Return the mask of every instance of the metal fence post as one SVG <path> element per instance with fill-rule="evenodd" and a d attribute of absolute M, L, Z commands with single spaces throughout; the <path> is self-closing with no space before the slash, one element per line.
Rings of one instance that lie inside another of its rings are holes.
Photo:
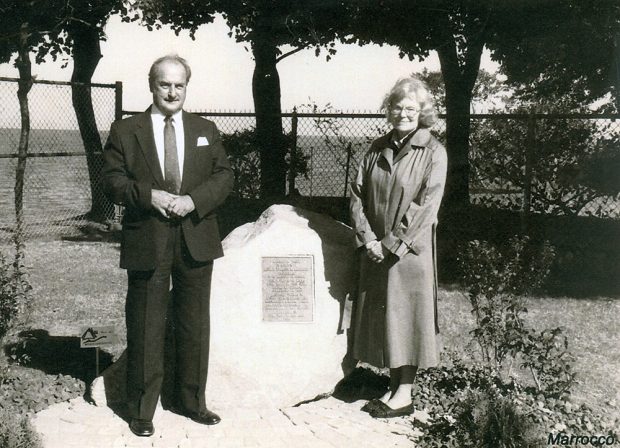
<path fill-rule="evenodd" d="M 348 185 L 349 181 L 350 165 L 352 153 L 352 144 L 350 141 L 347 146 L 347 157 L 345 175 L 345 179 L 343 197 L 345 198 L 347 197 Z"/>
<path fill-rule="evenodd" d="M 295 185 L 295 181 L 297 172 L 297 154 L 296 156 L 297 148 L 297 137 L 298 119 L 297 110 L 294 106 L 291 118 L 291 131 L 292 137 L 290 154 L 289 175 L 289 179 L 288 191 L 289 195 L 294 195 L 296 191 Z"/>
<path fill-rule="evenodd" d="M 123 118 L 123 106 L 122 102 L 123 90 L 123 86 L 122 82 L 118 81 L 115 84 L 115 121 L 119 120 Z"/>
<path fill-rule="evenodd" d="M 115 81 L 115 121 L 121 120 L 123 117 L 123 84 L 119 81 Z M 123 207 L 115 204 L 114 207 L 114 217 L 112 222 L 110 225 L 110 230 L 119 230 L 120 223 L 124 212 Z"/>
<path fill-rule="evenodd" d="M 531 196 L 534 158 L 536 141 L 536 118 L 535 111 L 531 111 L 527 119 L 527 136 L 525 152 L 525 171 L 524 176 L 523 199 L 521 222 L 522 231 L 525 232 L 528 230 L 529 216 L 531 212 Z"/>

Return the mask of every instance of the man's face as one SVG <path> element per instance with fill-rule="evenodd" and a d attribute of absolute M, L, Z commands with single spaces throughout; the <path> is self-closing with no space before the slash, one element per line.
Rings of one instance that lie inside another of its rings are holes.
<path fill-rule="evenodd" d="M 153 95 L 153 102 L 160 111 L 166 115 L 171 115 L 180 110 L 184 103 L 186 95 L 186 89 L 187 85 L 185 68 L 180 64 L 173 61 L 164 61 L 157 66 L 155 77 L 151 80 L 150 90 Z"/>

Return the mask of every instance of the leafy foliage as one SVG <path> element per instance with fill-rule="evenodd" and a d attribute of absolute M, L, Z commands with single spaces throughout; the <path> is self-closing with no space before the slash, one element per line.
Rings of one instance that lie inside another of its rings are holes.
<path fill-rule="evenodd" d="M 586 431 L 590 434 L 617 434 L 619 422 L 606 420 L 596 415 L 586 405 L 574 406 L 568 395 L 576 377 L 572 369 L 573 357 L 568 351 L 568 343 L 560 328 L 546 329 L 538 332 L 525 326 L 526 307 L 521 295 L 533 293 L 543 285 L 554 257 L 554 250 L 546 243 L 535 245 L 526 237 L 515 236 L 501 246 L 473 240 L 461 248 L 459 259 L 463 280 L 476 322 L 472 335 L 478 346 L 481 361 L 477 361 L 475 355 L 468 363 L 454 353 L 448 353 L 448 361 L 445 365 L 419 373 L 413 392 L 414 405 L 419 409 L 426 409 L 432 417 L 428 422 L 416 422 L 424 432 L 418 444 L 429 448 L 484 447 L 525 448 L 543 440 L 552 432 L 568 431 L 577 435 Z M 536 387 L 524 385 L 512 374 L 511 367 L 515 361 L 530 370 Z"/>
<path fill-rule="evenodd" d="M 489 49 L 493 60 L 497 61 L 510 81 L 520 84 L 537 97 L 555 97 L 571 92 L 572 106 L 587 104 L 615 90 L 616 70 L 613 57 L 615 28 L 620 18 L 620 6 L 615 0 L 604 0 L 592 5 L 573 0 L 553 0 L 542 2 L 500 2 L 484 0 L 454 2 L 445 0 L 439 1 L 430 6 L 422 2 L 400 1 L 383 2 L 349 0 L 345 2 L 350 18 L 343 25 L 348 28 L 345 32 L 349 42 L 387 44 L 398 46 L 403 56 L 425 58 L 433 49 L 439 53 L 443 77 L 451 96 L 458 94 L 458 90 L 452 90 L 452 85 L 461 90 L 473 87 L 478 73 L 480 58 L 483 48 Z M 457 78 L 471 78 L 467 84 L 455 85 Z M 569 36 L 581 36 L 570 40 Z"/>
<path fill-rule="evenodd" d="M 470 175 L 472 183 L 480 190 L 490 192 L 477 194 L 476 199 L 484 204 L 515 210 L 523 210 L 523 192 L 529 182 L 531 194 L 530 203 L 532 212 L 567 215 L 591 215 L 601 217 L 608 217 L 617 213 L 613 203 L 620 191 L 617 173 L 620 168 L 620 137 L 616 131 L 617 123 L 600 120 L 544 118 L 532 121 L 533 140 L 529 138 L 527 116 L 534 110 L 539 111 L 561 107 L 565 111 L 581 112 L 580 108 L 571 103 L 573 93 L 551 98 L 538 97 L 534 98 L 525 94 L 518 84 L 503 83 L 502 76 L 481 71 L 473 91 L 472 110 L 484 109 L 490 112 L 508 111 L 521 114 L 523 118 L 482 119 L 472 120 L 470 139 Z M 424 70 L 419 76 L 426 81 L 434 95 L 440 110 L 445 105 L 445 88 L 439 73 Z M 532 163 L 532 177 L 526 176 L 526 163 Z"/>
<path fill-rule="evenodd" d="M 599 125 L 596 120 L 571 120 L 550 119 L 536 121 L 536 139 L 534 148 L 528 148 L 532 143 L 527 140 L 525 127 L 511 120 L 496 120 L 482 121 L 472 128 L 472 140 L 476 149 L 472 152 L 473 177 L 483 184 L 491 187 L 505 185 L 523 191 L 528 181 L 524 171 L 528 149 L 531 153 L 533 174 L 530 181 L 531 191 L 531 209 L 537 212 L 567 215 L 590 214 L 601 217 L 608 216 L 612 209 L 604 207 L 604 196 L 616 196 L 620 191 L 613 165 L 618 165 L 620 154 L 617 149 L 620 139 L 611 127 L 616 124 Z"/>
<path fill-rule="evenodd" d="M 0 448 L 38 448 L 42 446 L 41 441 L 29 422 L 29 418 L 33 413 L 43 410 L 53 404 L 71 399 L 83 394 L 85 390 L 84 383 L 66 375 L 43 375 L 38 370 L 15 368 L 6 368 L 0 368 Z"/>
<path fill-rule="evenodd" d="M 29 370 L 17 368 L 5 373 L 2 379 L 2 389 L 0 393 L 1 402 L 0 409 L 14 414 L 27 416 L 33 413 L 38 412 L 58 402 L 63 402 L 84 394 L 85 386 L 83 382 L 68 375 L 61 374 L 40 376 L 29 374 Z M 43 389 L 45 393 L 41 394 Z"/>
<path fill-rule="evenodd" d="M 13 414 L 3 409 L 0 409 L 0 447 L 7 448 L 21 448 L 25 447 L 32 448 L 40 448 L 42 445 L 40 438 L 31 426 L 27 418 L 23 416 Z"/>
<path fill-rule="evenodd" d="M 71 53 L 72 39 L 71 34 L 80 27 L 88 27 L 97 29 L 103 39 L 103 26 L 111 14 L 118 11 L 125 10 L 122 0 L 37 0 L 15 1 L 4 2 L 0 8 L 0 62 L 8 62 L 13 54 L 18 51 L 18 39 L 20 29 L 25 28 L 28 33 L 28 40 L 27 44 L 30 50 L 36 51 L 35 60 L 38 64 L 44 62 L 45 57 L 49 55 L 55 60 L 60 56 Z"/>
<path fill-rule="evenodd" d="M 193 39 L 199 26 L 212 23 L 217 13 L 223 15 L 230 29 L 229 36 L 234 37 L 239 42 L 246 42 L 251 44 L 258 39 L 263 39 L 260 34 L 268 30 L 270 37 L 276 46 L 284 48 L 278 48 L 278 57 L 283 57 L 289 47 L 296 48 L 314 46 L 316 52 L 320 53 L 322 46 L 327 46 L 328 58 L 335 53 L 333 39 L 333 27 L 336 23 L 334 5 L 328 2 L 316 1 L 289 1 L 285 0 L 271 1 L 260 0 L 246 1 L 215 0 L 199 2 L 184 0 L 172 2 L 160 0 L 138 0 L 134 5 L 134 16 L 130 13 L 125 16 L 125 21 L 142 19 L 144 24 L 150 29 L 158 29 L 168 23 L 176 33 L 187 30 Z"/>
<path fill-rule="evenodd" d="M 418 445 L 430 448 L 529 447 L 546 440 L 550 433 L 566 432 L 574 434 L 612 434 L 617 438 L 620 431 L 620 418 L 599 415 L 586 405 L 573 403 L 568 396 L 553 398 L 521 387 L 515 379 L 506 382 L 495 372 L 490 372 L 485 364 L 474 362 L 466 362 L 454 353 L 449 353 L 443 366 L 419 372 L 414 385 L 413 400 L 415 408 L 426 410 L 431 417 L 427 421 L 415 419 L 414 424 L 422 430 L 423 434 L 417 441 Z"/>
<path fill-rule="evenodd" d="M 464 283 L 468 290 L 467 294 L 477 326 L 472 332 L 483 361 L 499 375 L 511 375 L 512 364 L 517 361 L 530 370 L 537 391 L 551 397 L 557 397 L 568 392 L 575 378 L 572 366 L 574 359 L 567 349 L 568 343 L 560 328 L 548 329 L 538 332 L 525 326 L 526 309 L 522 296 L 540 288 L 549 273 L 554 257 L 554 250 L 547 242 L 540 245 L 533 244 L 528 237 L 514 237 L 502 246 L 496 246 L 487 242 L 471 241 L 462 248 L 459 261 Z"/>
<path fill-rule="evenodd" d="M 525 86 L 531 85 L 536 98 L 544 95 L 556 97 L 569 93 L 571 108 L 581 107 L 607 95 L 614 96 L 618 77 L 613 58 L 615 27 L 620 19 L 620 7 L 615 0 L 603 0 L 594 7 L 575 0 L 553 0 L 542 2 L 499 2 L 491 0 L 437 1 L 432 4 L 400 0 L 388 2 L 349 0 L 342 2 L 349 10 L 343 33 L 345 42 L 387 44 L 398 46 L 402 56 L 423 59 L 433 50 L 437 52 L 446 89 L 445 103 L 447 116 L 445 140 L 450 161 L 444 203 L 451 212 L 466 211 L 469 205 L 469 147 L 470 128 L 469 115 L 473 91 L 479 72 L 483 49 L 488 49 L 507 77 Z M 576 40 L 567 41 L 570 35 L 581 37 Z"/>
<path fill-rule="evenodd" d="M 240 131 L 236 131 L 231 134 L 222 134 L 222 140 L 227 152 L 233 170 L 235 182 L 232 197 L 248 199 L 257 199 L 260 195 L 260 177 L 261 173 L 256 132 L 253 128 Z M 287 170 L 289 173 L 293 171 L 298 175 L 303 175 L 307 177 L 309 156 L 297 151 L 291 160 L 291 152 L 293 141 L 293 137 L 289 134 L 286 138 L 287 157 L 286 158 Z"/>

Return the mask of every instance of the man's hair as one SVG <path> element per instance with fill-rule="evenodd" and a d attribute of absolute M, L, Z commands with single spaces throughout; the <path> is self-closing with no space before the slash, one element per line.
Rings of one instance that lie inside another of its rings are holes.
<path fill-rule="evenodd" d="M 176 54 L 170 54 L 161 57 L 155 60 L 151 66 L 149 72 L 148 76 L 149 82 L 149 86 L 153 87 L 153 83 L 157 74 L 159 65 L 165 62 L 173 62 L 181 65 L 184 67 L 186 75 L 186 82 L 189 82 L 191 75 L 191 69 L 188 63 L 185 59 L 181 57 Z"/>

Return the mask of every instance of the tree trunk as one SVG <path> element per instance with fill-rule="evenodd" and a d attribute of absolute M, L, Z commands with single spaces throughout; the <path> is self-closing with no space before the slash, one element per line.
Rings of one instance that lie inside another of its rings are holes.
<path fill-rule="evenodd" d="M 16 63 L 19 73 L 18 89 L 17 94 L 19 103 L 21 120 L 21 127 L 20 138 L 18 148 L 18 158 L 15 176 L 14 199 L 16 222 L 16 226 L 14 234 L 14 241 L 16 249 L 15 258 L 15 265 L 18 269 L 22 264 L 24 241 L 24 228 L 23 205 L 24 182 L 28 151 L 30 128 L 30 118 L 29 111 L 28 94 L 33 84 L 28 43 L 29 29 L 29 23 L 23 23 L 20 29 L 18 55 Z"/>
<path fill-rule="evenodd" d="M 480 59 L 482 52 L 482 45 L 469 44 L 465 61 L 461 66 L 458 59 L 456 45 L 454 44 L 442 46 L 438 50 L 442 73 L 446 89 L 446 142 L 448 154 L 448 174 L 444 199 L 444 209 L 447 213 L 456 214 L 467 213 L 470 204 L 469 199 L 469 146 L 470 124 L 470 107 L 473 89 L 480 66 Z"/>
<path fill-rule="evenodd" d="M 101 57 L 99 32 L 96 28 L 81 24 L 74 27 L 70 35 L 73 41 L 73 52 L 74 68 L 72 76 L 72 101 L 85 151 L 90 183 L 91 197 L 91 209 L 89 213 L 90 218 L 98 222 L 114 219 L 114 206 L 105 196 L 100 182 L 103 163 L 102 150 L 102 145 L 95 118 L 90 83 L 95 70 Z"/>
<path fill-rule="evenodd" d="M 257 26 L 252 44 L 255 66 L 252 83 L 254 105 L 256 114 L 256 132 L 260 155 L 261 179 L 261 198 L 269 200 L 277 200 L 284 197 L 286 192 L 286 146 L 282 127 L 280 82 L 277 67 L 277 46 L 272 38 L 268 28 Z"/>

